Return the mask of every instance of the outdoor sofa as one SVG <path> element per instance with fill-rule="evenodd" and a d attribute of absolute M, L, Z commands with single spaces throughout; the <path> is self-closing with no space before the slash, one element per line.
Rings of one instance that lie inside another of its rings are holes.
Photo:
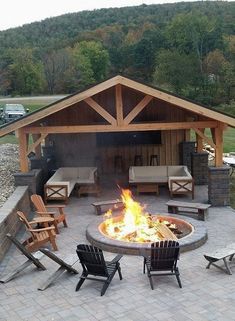
<path fill-rule="evenodd" d="M 157 184 L 155 185 L 163 184 L 167 184 L 170 192 L 171 198 L 175 194 L 186 194 L 190 193 L 194 199 L 194 182 L 192 176 L 188 170 L 187 166 L 181 165 L 172 165 L 170 166 L 133 166 L 129 168 L 129 184 L 136 185 L 147 186 L 151 184 Z"/>
<path fill-rule="evenodd" d="M 91 186 L 97 183 L 97 167 L 62 167 L 57 170 L 52 177 L 48 180 L 44 186 L 44 198 L 46 203 L 49 200 L 64 200 L 67 204 L 69 196 L 74 188 L 75 184 L 85 186 Z"/>

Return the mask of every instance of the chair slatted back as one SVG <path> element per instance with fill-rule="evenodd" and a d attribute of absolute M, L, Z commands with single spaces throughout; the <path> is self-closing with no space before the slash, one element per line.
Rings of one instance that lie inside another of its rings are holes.
<path fill-rule="evenodd" d="M 40 195 L 34 194 L 32 195 L 31 196 L 31 200 L 35 207 L 38 212 L 48 212 L 43 201 L 42 197 Z"/>
<path fill-rule="evenodd" d="M 24 223 L 27 229 L 30 229 L 31 228 L 29 223 L 26 217 L 21 211 L 17 211 L 17 214 L 20 220 L 20 221 Z"/>
<path fill-rule="evenodd" d="M 158 271 L 171 270 L 175 268 L 179 257 L 179 243 L 175 241 L 169 240 L 165 240 L 167 241 L 162 241 L 151 244 L 151 264 L 150 269 L 153 271 Z"/>
<path fill-rule="evenodd" d="M 23 212 L 19 211 L 17 211 L 17 214 L 20 220 L 20 221 L 24 223 L 26 227 L 26 230 L 32 235 L 33 239 L 37 239 L 37 235 L 31 231 L 32 228 L 29 223 L 26 217 Z"/>
<path fill-rule="evenodd" d="M 84 271 L 85 271 L 89 274 L 106 277 L 109 275 L 106 266 L 102 250 L 96 247 L 89 245 L 83 244 L 81 244 L 77 246 L 77 251 L 76 251 Z"/>

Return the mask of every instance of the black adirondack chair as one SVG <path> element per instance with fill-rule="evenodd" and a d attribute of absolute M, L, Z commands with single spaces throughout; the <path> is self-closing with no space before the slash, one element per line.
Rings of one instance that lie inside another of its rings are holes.
<path fill-rule="evenodd" d="M 144 266 L 143 271 L 145 274 L 145 266 L 147 269 L 147 273 L 150 283 L 151 289 L 154 290 L 152 276 L 175 275 L 177 279 L 180 288 L 183 288 L 181 283 L 179 270 L 177 266 L 177 261 L 179 258 L 179 252 L 180 250 L 178 241 L 165 240 L 167 241 L 162 241 L 151 244 L 151 248 L 149 256 L 144 257 Z"/>
<path fill-rule="evenodd" d="M 104 295 L 116 272 L 118 271 L 119 277 L 122 281 L 122 277 L 121 270 L 119 262 L 123 255 L 117 255 L 113 260 L 109 262 L 105 261 L 102 250 L 96 247 L 89 245 L 83 244 L 79 244 L 76 251 L 83 269 L 83 271 L 79 281 L 76 287 L 76 291 L 78 291 L 83 283 L 86 279 L 99 281 L 104 282 L 104 284 L 101 290 L 101 296 Z M 90 274 L 96 277 L 89 277 Z"/>

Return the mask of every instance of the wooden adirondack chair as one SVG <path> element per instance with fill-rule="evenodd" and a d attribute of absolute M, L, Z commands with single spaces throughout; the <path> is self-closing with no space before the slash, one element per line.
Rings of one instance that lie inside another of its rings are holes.
<path fill-rule="evenodd" d="M 171 240 L 165 240 L 167 241 L 162 241 L 151 244 L 150 256 L 144 257 L 144 267 L 143 271 L 145 274 L 145 266 L 147 269 L 147 273 L 150 283 L 151 289 L 154 289 L 153 285 L 152 276 L 175 275 L 177 279 L 180 288 L 182 288 L 179 271 L 177 265 L 177 261 L 179 258 L 179 242 Z"/>
<path fill-rule="evenodd" d="M 122 255 L 117 255 L 113 260 L 109 262 L 105 261 L 102 250 L 96 247 L 89 245 L 83 244 L 77 245 L 77 251 L 76 251 L 83 269 L 83 272 L 78 283 L 76 287 L 76 291 L 78 291 L 83 283 L 86 279 L 104 282 L 104 284 L 101 290 L 101 296 L 104 295 L 116 272 L 118 271 L 120 280 L 122 280 L 121 270 L 119 261 L 122 257 Z M 96 276 L 96 278 L 92 277 L 88 277 L 88 275 Z"/>
<path fill-rule="evenodd" d="M 53 249 L 56 251 L 58 250 L 55 239 L 56 235 L 54 226 L 40 228 L 38 229 L 33 226 L 38 222 L 36 221 L 29 222 L 23 212 L 17 211 L 17 214 L 21 222 L 23 222 L 26 228 L 26 229 L 31 235 L 23 244 L 28 251 L 32 252 L 36 251 L 42 246 L 47 243 L 51 243 Z M 46 222 L 46 217 L 45 219 L 45 224 Z"/>
<path fill-rule="evenodd" d="M 54 218 L 55 220 L 55 225 L 56 233 L 59 234 L 58 227 L 57 225 L 60 223 L 63 223 L 65 228 L 66 226 L 67 228 L 66 215 L 64 212 L 64 205 L 45 205 L 41 196 L 36 194 L 32 194 L 34 195 L 31 195 L 31 200 L 34 205 L 36 209 L 36 213 L 41 216 L 50 216 Z M 49 209 L 55 209 L 58 211 L 56 212 L 50 212 Z"/>

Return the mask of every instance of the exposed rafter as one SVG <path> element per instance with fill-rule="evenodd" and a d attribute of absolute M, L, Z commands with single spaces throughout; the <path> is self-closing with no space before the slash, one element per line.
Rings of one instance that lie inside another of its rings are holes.
<path fill-rule="evenodd" d="M 92 98 L 90 97 L 84 100 L 84 101 L 99 114 L 106 120 L 111 124 L 114 125 L 116 124 L 116 119 L 111 115 L 101 106 Z"/>
<path fill-rule="evenodd" d="M 196 133 L 198 136 L 199 136 L 204 140 L 210 145 L 214 148 L 216 147 L 216 146 L 212 139 L 211 139 L 204 135 L 206 134 L 202 133 L 204 132 L 202 131 L 197 128 L 193 128 L 193 129 Z"/>
<path fill-rule="evenodd" d="M 48 134 L 47 133 L 43 133 L 35 142 L 28 147 L 27 154 L 28 155 L 36 149 L 36 147 L 40 145 L 42 141 L 46 138 Z"/>
<path fill-rule="evenodd" d="M 131 111 L 125 118 L 124 120 L 124 124 L 126 125 L 130 123 L 140 112 L 144 109 L 153 98 L 152 96 L 146 95 Z"/>
<path fill-rule="evenodd" d="M 124 86 L 153 97 L 169 103 L 174 107 L 175 106 L 192 112 L 201 116 L 211 118 L 209 119 L 220 121 L 230 126 L 235 127 L 235 118 L 228 116 L 216 111 L 202 106 L 171 94 L 138 82 L 118 75 L 101 83 L 76 94 L 67 97 L 35 112 L 24 117 L 16 121 L 3 126 L 0 130 L 0 137 L 5 135 L 18 129 L 29 125 L 46 117 L 69 107 L 110 88 L 115 86 L 116 90 L 116 98 L 117 118 L 120 125 L 123 118 L 123 104 L 121 92 L 121 87 Z M 126 121 L 128 121 L 127 117 Z"/>

